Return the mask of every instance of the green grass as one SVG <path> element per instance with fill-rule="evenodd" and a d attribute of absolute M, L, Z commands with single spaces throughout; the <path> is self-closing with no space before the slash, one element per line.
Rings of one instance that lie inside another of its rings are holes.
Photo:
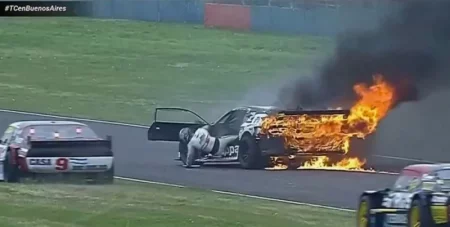
<path fill-rule="evenodd" d="M 65 18 L 2 18 L 0 32 L 0 107 L 14 109 L 147 124 L 155 106 L 182 106 L 206 113 L 211 112 L 221 106 L 235 104 L 254 85 L 279 83 L 284 77 L 311 72 L 318 59 L 332 49 L 332 42 L 326 38 L 279 36 L 204 29 L 200 26 Z M 12 227 L 21 226 L 65 226 L 120 227 L 145 226 L 177 227 L 220 226 L 228 227 L 241 226 L 263 227 L 284 226 L 318 227 L 337 226 L 350 226 L 354 219 L 351 213 L 214 194 L 204 191 L 172 188 L 121 182 L 113 186 L 27 185 L 0 185 L 0 222 Z"/>
<path fill-rule="evenodd" d="M 160 24 L 156 23 L 64 18 L 3 18 L 0 30 L 0 106 L 16 109 L 139 123 L 149 123 L 149 117 L 155 106 L 178 106 L 187 107 L 204 113 L 223 105 L 232 106 L 250 89 L 262 83 L 279 83 L 285 76 L 298 75 L 309 72 L 316 63 L 316 59 L 331 50 L 332 44 L 327 38 L 310 37 L 278 36 L 206 29 L 198 25 Z"/>
<path fill-rule="evenodd" d="M 44 185 L 18 185 L 0 184 L 0 224 L 10 227 L 26 227 L 30 226 L 43 227 L 179 227 L 197 227 L 201 226 L 216 227 L 271 227 L 278 226 L 289 227 L 293 226 L 306 227 L 335 227 L 337 223 L 342 227 L 353 226 L 354 220 L 352 213 L 300 206 L 225 195 L 208 193 L 191 189 L 183 189 L 128 182 L 117 181 L 116 185 L 110 186 Z"/>

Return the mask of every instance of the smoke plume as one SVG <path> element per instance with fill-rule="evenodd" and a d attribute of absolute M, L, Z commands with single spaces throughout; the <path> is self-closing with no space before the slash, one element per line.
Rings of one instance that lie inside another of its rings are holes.
<path fill-rule="evenodd" d="M 307 107 L 315 107 L 337 103 L 341 104 L 346 101 L 354 102 L 356 98 L 352 86 L 358 83 L 372 84 L 374 74 L 382 74 L 387 81 L 396 87 L 398 103 L 418 100 L 441 88 L 448 88 L 450 84 L 450 65 L 448 61 L 450 57 L 450 0 L 438 0 L 422 1 L 407 1 L 398 12 L 393 13 L 381 23 L 379 27 L 370 31 L 358 31 L 346 33 L 339 39 L 333 56 L 320 69 L 318 78 L 308 81 L 302 79 L 297 81 L 293 90 L 288 98 L 288 105 L 301 105 Z M 286 100 L 286 97 L 279 98 Z"/>

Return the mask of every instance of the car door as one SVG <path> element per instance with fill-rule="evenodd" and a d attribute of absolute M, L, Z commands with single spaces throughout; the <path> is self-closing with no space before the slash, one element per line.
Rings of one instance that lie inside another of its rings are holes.
<path fill-rule="evenodd" d="M 179 141 L 179 133 L 182 128 L 189 127 L 194 130 L 199 127 L 206 125 L 208 125 L 208 122 L 194 112 L 186 109 L 180 108 L 156 108 L 155 110 L 153 122 L 148 131 L 148 140 L 153 141 Z"/>

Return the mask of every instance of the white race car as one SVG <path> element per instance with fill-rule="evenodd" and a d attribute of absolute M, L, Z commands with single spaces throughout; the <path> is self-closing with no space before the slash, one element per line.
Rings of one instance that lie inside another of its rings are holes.
<path fill-rule="evenodd" d="M 290 119 L 301 119 L 301 116 L 308 116 L 315 117 L 336 115 L 349 116 L 350 110 L 305 110 L 301 109 L 291 110 L 282 109 L 270 106 L 241 106 L 229 110 L 213 123 L 209 123 L 196 113 L 183 108 L 156 108 L 154 116 L 154 121 L 148 131 L 148 140 L 153 141 L 158 141 L 179 142 L 178 157 L 185 165 L 187 146 L 180 140 L 179 133 L 183 128 L 189 128 L 194 131 L 200 127 L 208 126 L 207 129 L 210 135 L 219 138 L 227 136 L 237 136 L 236 140 L 228 144 L 224 153 L 219 156 L 211 156 L 207 154 L 199 153 L 197 155 L 196 164 L 201 165 L 205 163 L 239 163 L 243 169 L 260 169 L 271 165 L 270 156 L 298 157 L 302 160 L 307 161 L 316 156 L 326 156 L 335 158 L 339 160 L 346 155 L 344 151 L 340 146 L 335 149 L 330 149 L 307 151 L 287 146 L 283 136 L 263 135 L 261 131 L 262 124 L 264 119 L 272 117 L 277 120 Z M 286 127 L 282 125 L 274 124 L 272 128 L 278 131 L 283 131 Z M 321 143 L 317 142 L 312 142 L 317 144 L 313 148 L 320 147 Z M 296 137 L 295 140 L 302 140 L 305 138 Z M 315 141 L 313 137 L 311 141 Z"/>
<path fill-rule="evenodd" d="M 88 126 L 79 122 L 65 121 L 22 121 L 11 123 L 2 136 L 0 143 L 0 180 L 7 182 L 19 182 L 25 178 L 32 178 L 43 177 L 70 180 L 80 179 L 90 181 L 102 183 L 113 183 L 114 179 L 114 159 L 112 149 L 112 143 L 110 135 L 106 140 L 101 138 Z"/>

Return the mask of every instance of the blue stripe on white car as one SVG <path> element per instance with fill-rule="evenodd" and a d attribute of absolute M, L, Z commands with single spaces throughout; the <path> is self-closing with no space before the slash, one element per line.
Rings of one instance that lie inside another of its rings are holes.
<path fill-rule="evenodd" d="M 69 162 L 72 164 L 77 165 L 87 165 L 88 163 L 88 159 L 86 158 L 69 158 Z"/>

